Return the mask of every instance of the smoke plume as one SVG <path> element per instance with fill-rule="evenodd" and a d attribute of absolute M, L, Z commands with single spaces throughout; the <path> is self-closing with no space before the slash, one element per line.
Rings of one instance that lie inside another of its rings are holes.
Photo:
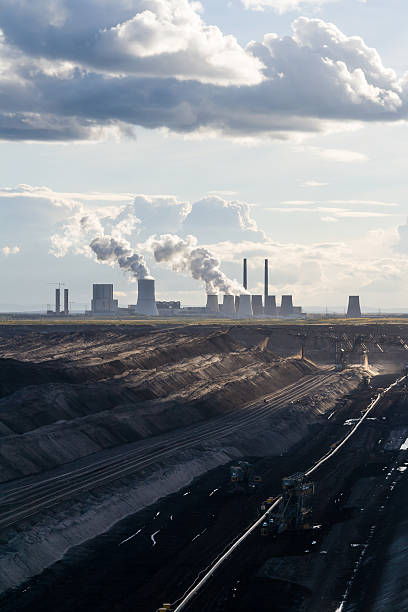
<path fill-rule="evenodd" d="M 190 274 L 194 279 L 204 281 L 207 293 L 216 293 L 220 292 L 230 294 L 237 294 L 246 292 L 236 280 L 229 279 L 220 269 L 220 261 L 215 257 L 205 247 L 197 247 L 197 242 L 196 238 L 190 235 L 184 239 L 172 234 L 166 234 L 158 237 L 153 237 L 148 241 L 148 245 L 152 249 L 156 262 L 168 262 L 174 271 Z"/>
<path fill-rule="evenodd" d="M 118 264 L 121 269 L 130 273 L 133 280 L 142 279 L 150 275 L 143 255 L 134 252 L 128 242 L 123 239 L 106 235 L 93 239 L 89 246 L 97 257 L 98 261 L 111 264 Z"/>

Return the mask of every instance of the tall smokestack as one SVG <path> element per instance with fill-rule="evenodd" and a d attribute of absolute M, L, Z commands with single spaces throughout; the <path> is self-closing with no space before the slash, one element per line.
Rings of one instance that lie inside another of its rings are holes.
<path fill-rule="evenodd" d="M 245 257 L 243 260 L 243 286 L 247 291 L 247 260 Z"/>
<path fill-rule="evenodd" d="M 136 309 L 136 312 L 141 314 L 153 316 L 158 316 L 158 312 L 155 300 L 155 283 L 154 279 L 150 278 L 144 278 L 142 279 L 138 279 L 138 297 Z"/>
<path fill-rule="evenodd" d="M 264 279 L 264 305 L 266 308 L 267 298 L 269 294 L 268 287 L 269 283 L 268 274 L 268 259 L 265 259 Z"/>
<path fill-rule="evenodd" d="M 56 314 L 59 314 L 60 312 L 60 288 L 56 288 L 55 293 L 55 310 Z"/>
<path fill-rule="evenodd" d="M 69 313 L 69 291 L 66 287 L 66 289 L 64 289 L 64 315 L 68 315 Z"/>
<path fill-rule="evenodd" d="M 349 300 L 347 314 L 348 317 L 361 317 L 361 311 L 360 307 L 359 296 L 349 296 Z"/>

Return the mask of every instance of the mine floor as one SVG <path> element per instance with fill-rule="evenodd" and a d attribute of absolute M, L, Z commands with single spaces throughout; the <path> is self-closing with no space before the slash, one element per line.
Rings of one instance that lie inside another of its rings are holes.
<path fill-rule="evenodd" d="M 395 599 L 395 591 L 408 575 L 408 556 L 401 552 L 399 565 L 400 579 L 388 592 L 384 585 L 394 555 L 387 549 L 403 535 L 405 517 L 400 501 L 406 505 L 408 494 L 406 474 L 407 452 L 398 450 L 408 434 L 408 401 L 404 392 L 398 391 L 385 398 L 346 447 L 315 474 L 316 493 L 312 501 L 314 529 L 300 533 L 286 533 L 276 538 L 262 538 L 257 532 L 247 540 L 215 575 L 187 609 L 192 612 L 267 611 L 288 611 L 335 612 L 345 600 L 341 610 L 408 610 L 407 592 Z M 229 466 L 220 467 L 193 481 L 191 485 L 117 524 L 109 532 L 71 550 L 64 559 L 17 589 L 7 592 L 0 597 L 1 611 L 82 612 L 155 611 L 163 601 L 176 601 L 206 566 L 241 532 L 258 516 L 261 499 L 280 493 L 280 477 L 308 468 L 327 451 L 330 445 L 344 436 L 349 427 L 344 421 L 360 416 L 374 390 L 366 389 L 353 394 L 353 402 L 340 402 L 320 423 L 310 427 L 308 437 L 281 457 L 250 458 L 264 482 L 254 495 L 231 494 L 228 489 Z M 375 387 L 386 386 L 394 377 L 382 376 L 372 380 Z M 387 607 L 378 607 L 380 599 Z"/>

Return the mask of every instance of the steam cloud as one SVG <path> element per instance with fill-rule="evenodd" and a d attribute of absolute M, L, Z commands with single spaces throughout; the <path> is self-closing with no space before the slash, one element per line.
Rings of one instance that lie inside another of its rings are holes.
<path fill-rule="evenodd" d="M 215 257 L 205 248 L 196 246 L 197 242 L 196 238 L 190 235 L 183 239 L 176 235 L 170 234 L 166 234 L 158 237 L 153 237 L 148 241 L 148 245 L 152 250 L 156 261 L 169 263 L 174 271 L 190 274 L 194 279 L 204 281 L 207 293 L 216 293 L 221 292 L 229 294 L 238 294 L 246 292 L 236 280 L 229 279 L 220 269 L 220 261 Z"/>
<path fill-rule="evenodd" d="M 121 269 L 130 273 L 134 280 L 146 278 L 150 274 L 143 255 L 134 252 L 126 240 L 106 235 L 101 237 L 97 237 L 93 239 L 89 246 L 96 255 L 98 261 L 111 264 L 118 264 Z"/>

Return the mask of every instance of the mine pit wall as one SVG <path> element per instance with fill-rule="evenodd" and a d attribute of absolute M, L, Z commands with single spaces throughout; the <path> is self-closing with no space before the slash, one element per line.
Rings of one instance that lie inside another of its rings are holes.
<path fill-rule="evenodd" d="M 50 510 L 25 521 L 24 528 L 10 529 L 3 537 L 8 539 L 0 556 L 0 591 L 17 586 L 57 561 L 71 548 L 105 532 L 117 522 L 189 484 L 195 478 L 214 468 L 246 455 L 260 456 L 278 455 L 286 451 L 309 434 L 309 426 L 327 418 L 326 413 L 334 407 L 336 400 L 356 389 L 361 381 L 360 371 L 356 370 L 340 373 L 337 381 L 298 403 L 284 407 L 277 413 L 226 438 L 209 440 L 197 447 L 174 455 L 164 464 L 158 464 L 144 471 L 143 475 L 129 477 L 116 484 L 105 486 L 83 496 L 80 500 L 63 504 L 54 511 Z"/>
<path fill-rule="evenodd" d="M 160 373 L 154 375 L 149 382 L 149 388 L 157 387 L 157 394 L 165 395 L 154 400 L 141 400 L 139 387 L 112 385 L 81 386 L 57 384 L 30 386 L 0 400 L 0 483 L 41 472 L 101 451 L 199 422 L 237 409 L 244 404 L 295 382 L 304 376 L 317 371 L 316 366 L 310 362 L 297 359 L 279 360 L 262 352 L 256 360 L 252 352 L 246 355 L 236 354 L 235 361 L 243 360 L 235 370 L 223 362 L 217 363 L 213 372 L 211 364 L 207 363 L 207 372 L 203 366 L 199 372 L 199 379 L 193 383 L 189 371 L 178 371 L 175 376 L 170 373 L 173 392 L 169 394 L 169 380 L 157 382 Z M 221 367 L 225 367 L 225 377 L 220 376 Z"/>

